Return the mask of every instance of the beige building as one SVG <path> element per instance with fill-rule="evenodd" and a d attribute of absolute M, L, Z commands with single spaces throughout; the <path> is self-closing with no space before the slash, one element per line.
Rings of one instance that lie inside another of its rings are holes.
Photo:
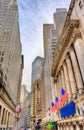
<path fill-rule="evenodd" d="M 19 124 L 19 128 L 24 127 L 25 128 L 30 127 L 30 116 L 31 102 L 31 93 L 26 92 L 28 93 L 28 94 L 25 99 L 24 102 L 24 108 L 23 106 L 22 111 L 20 117 Z"/>
<path fill-rule="evenodd" d="M 44 35 L 44 39 L 46 39 L 47 43 L 48 41 L 47 45 L 46 50 L 44 49 L 45 54 L 46 54 L 44 62 L 44 78 L 45 92 L 45 98 L 46 104 L 45 108 L 46 114 L 46 119 L 47 121 L 52 120 L 53 120 L 51 110 L 50 112 L 50 108 L 52 100 L 52 80 L 53 80 L 51 76 L 51 65 L 53 60 L 54 52 L 57 40 L 56 35 L 56 29 L 55 31 L 54 27 L 52 23 L 52 27 L 50 23 L 51 28 L 50 29 L 50 30 L 46 28 L 49 28 L 49 24 L 43 24 L 46 26 L 43 26 L 44 30 L 43 28 L 44 32 L 43 30 Z M 45 35 L 46 33 L 45 32 L 47 29 L 48 31 L 47 35 Z M 44 40 L 44 46 L 44 48 L 46 43 Z"/>
<path fill-rule="evenodd" d="M 53 15 L 54 22 L 54 26 L 56 29 L 57 35 L 58 40 L 59 39 L 61 35 L 64 24 L 67 14 L 67 9 L 65 8 L 57 8 L 55 13 Z"/>
<path fill-rule="evenodd" d="M 19 98 L 20 94 L 21 82 L 22 75 L 23 63 L 23 56 L 21 56 L 21 49 L 20 34 L 19 30 L 18 15 L 18 10 L 17 1 L 15 0 L 9 0 L 3 1 L 4 0 L 0 1 L 0 76 L 1 74 L 0 79 L 0 128 L 6 128 L 13 127 L 15 123 L 16 111 L 16 105 L 20 103 L 20 99 Z M 19 94 L 18 92 L 19 90 Z"/>
<path fill-rule="evenodd" d="M 40 82 L 41 90 L 40 88 L 41 96 L 41 101 L 42 113 L 42 118 L 41 116 L 43 122 L 44 119 L 45 121 L 46 114 L 45 110 L 47 109 L 45 108 L 46 106 L 45 94 L 45 90 L 44 79 L 44 65 L 42 71 L 41 76 Z"/>
<path fill-rule="evenodd" d="M 28 98 L 29 91 L 28 93 L 27 89 L 25 85 L 23 85 L 22 84 L 21 89 L 20 101 L 22 108 L 23 108 L 28 105 L 27 101 L 29 100 L 27 100 Z M 27 105 L 26 106 L 26 104 L 27 104 Z"/>
<path fill-rule="evenodd" d="M 31 96 L 32 100 L 31 101 L 31 122 L 35 120 L 41 119 L 42 115 L 42 111 L 41 98 L 41 84 L 40 86 L 41 82 L 40 84 L 41 80 L 41 75 L 44 62 L 44 59 L 41 57 L 37 56 L 33 62 L 32 65 L 32 81 Z"/>
<path fill-rule="evenodd" d="M 68 102 L 66 103 L 70 103 L 70 101 L 73 101 L 75 103 L 76 113 L 76 114 L 68 116 L 67 116 L 63 118 L 60 117 L 60 111 L 56 112 L 57 116 L 56 116 L 59 130 L 83 130 L 84 128 L 84 19 L 83 15 L 84 11 L 84 1 L 82 0 L 72 0 L 70 6 L 66 19 L 63 29 L 61 37 L 59 39 L 58 44 L 55 50 L 55 54 L 52 67 L 52 71 L 51 73 L 54 78 L 55 88 L 56 92 L 55 95 L 60 98 L 61 96 L 61 92 L 62 86 L 69 94 Z"/>
<path fill-rule="evenodd" d="M 50 34 L 50 30 L 53 25 L 54 24 L 44 24 L 43 27 L 43 35 L 44 47 L 44 57 L 46 57 L 46 53 L 48 46 L 48 41 L 49 43 L 48 38 Z"/>

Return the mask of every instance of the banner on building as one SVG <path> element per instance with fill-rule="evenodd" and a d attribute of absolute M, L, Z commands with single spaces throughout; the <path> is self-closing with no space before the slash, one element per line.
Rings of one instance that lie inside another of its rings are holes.
<path fill-rule="evenodd" d="M 52 112 L 54 112 L 58 110 L 60 110 L 61 106 L 65 105 L 66 101 L 67 101 L 68 97 L 69 94 L 62 88 L 61 92 L 61 96 L 60 100 L 57 96 L 55 99 L 55 100 L 56 101 L 51 103 L 51 108 L 50 108 Z"/>
<path fill-rule="evenodd" d="M 61 107 L 60 112 L 61 118 L 62 118 L 72 115 L 76 114 L 76 112 L 75 103 L 73 101 L 71 102 L 62 108 Z"/>
<path fill-rule="evenodd" d="M 17 105 L 16 110 L 17 113 L 21 113 L 22 111 L 21 105 Z"/>

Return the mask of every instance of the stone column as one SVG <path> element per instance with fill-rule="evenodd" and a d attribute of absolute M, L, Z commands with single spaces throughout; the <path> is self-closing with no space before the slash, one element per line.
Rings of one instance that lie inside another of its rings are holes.
<path fill-rule="evenodd" d="M 60 72 L 59 75 L 59 80 L 58 78 L 59 84 L 59 93 L 61 97 L 61 81 Z"/>
<path fill-rule="evenodd" d="M 4 114 L 3 125 L 5 125 L 6 114 L 6 110 L 5 108 Z"/>
<path fill-rule="evenodd" d="M 62 88 L 63 88 L 62 85 L 62 81 L 61 74 L 61 70 L 59 74 L 60 84 L 60 93 Z"/>
<path fill-rule="evenodd" d="M 0 121 L 0 125 L 1 125 L 3 114 L 3 105 L 1 108 L 1 112 Z"/>
<path fill-rule="evenodd" d="M 55 98 L 57 95 L 57 82 L 55 82 Z"/>
<path fill-rule="evenodd" d="M 11 114 L 10 112 L 9 119 L 9 127 L 11 124 Z"/>
<path fill-rule="evenodd" d="M 8 115 L 7 126 L 9 126 L 10 114 L 8 111 Z"/>
<path fill-rule="evenodd" d="M 62 130 L 62 126 L 60 124 L 60 130 Z"/>
<path fill-rule="evenodd" d="M 60 130 L 60 126 L 58 126 L 58 130 Z"/>
<path fill-rule="evenodd" d="M 70 55 L 72 63 L 75 76 L 77 85 L 78 87 L 80 93 L 81 91 L 81 90 L 83 87 L 83 85 L 80 73 L 77 61 L 75 53 L 73 48 L 71 46 L 70 51 Z"/>
<path fill-rule="evenodd" d="M 76 130 L 80 130 L 79 125 L 76 125 Z"/>
<path fill-rule="evenodd" d="M 84 130 L 84 123 L 83 125 L 83 130 Z"/>
<path fill-rule="evenodd" d="M 77 91 L 76 86 L 75 78 L 73 72 L 71 63 L 69 55 L 68 55 L 66 59 L 67 66 L 68 72 L 70 83 L 71 89 L 70 87 L 71 92 L 73 95 L 76 94 Z"/>
<path fill-rule="evenodd" d="M 7 110 L 6 120 L 6 124 L 7 126 L 8 118 L 8 112 Z"/>
<path fill-rule="evenodd" d="M 60 87 L 59 82 L 59 78 L 58 76 L 57 83 L 57 93 L 58 95 L 56 96 L 60 98 Z"/>
<path fill-rule="evenodd" d="M 69 130 L 69 125 L 66 125 L 66 126 L 65 130 Z"/>
<path fill-rule="evenodd" d="M 55 100 L 56 94 L 56 82 L 54 82 L 54 78 L 51 77 L 51 81 L 52 91 L 52 100 L 54 98 Z"/>
<path fill-rule="evenodd" d="M 6 125 L 7 114 L 7 110 L 6 109 L 5 117 L 4 124 Z"/>
<path fill-rule="evenodd" d="M 4 124 L 4 120 L 5 108 L 3 108 L 2 120 L 1 122 L 3 126 Z"/>
<path fill-rule="evenodd" d="M 71 97 L 71 95 L 70 84 L 68 74 L 67 69 L 65 61 L 63 65 L 64 70 L 65 82 L 66 86 L 66 90 L 69 94 L 69 97 Z"/>
<path fill-rule="evenodd" d="M 70 130 L 73 130 L 73 125 L 71 123 L 70 128 Z"/>
<path fill-rule="evenodd" d="M 64 75 L 63 68 L 61 69 L 61 73 L 62 85 L 62 89 L 63 87 L 66 91 L 65 85 L 65 83 L 64 79 L 65 79 Z"/>
<path fill-rule="evenodd" d="M 77 39 L 74 45 L 75 50 L 79 64 L 82 76 L 83 80 L 84 83 L 84 41 L 81 39 Z"/>

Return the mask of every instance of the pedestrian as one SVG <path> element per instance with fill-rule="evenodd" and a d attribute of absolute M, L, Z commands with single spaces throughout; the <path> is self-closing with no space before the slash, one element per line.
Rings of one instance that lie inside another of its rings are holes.
<path fill-rule="evenodd" d="M 37 122 L 35 128 L 37 130 L 41 129 L 40 128 L 40 124 L 41 123 Z"/>

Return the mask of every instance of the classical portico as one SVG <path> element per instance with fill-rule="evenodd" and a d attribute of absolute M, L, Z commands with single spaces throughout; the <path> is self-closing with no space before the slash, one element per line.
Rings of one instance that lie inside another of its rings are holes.
<path fill-rule="evenodd" d="M 58 125 L 58 129 L 61 130 L 83 130 L 84 128 L 84 91 L 84 42 L 80 28 L 80 21 L 77 19 L 70 19 L 70 16 L 72 12 L 72 10 L 74 6 L 75 0 L 73 0 L 71 3 L 70 7 L 65 23 L 62 34 L 59 40 L 55 50 L 55 54 L 53 62 L 51 74 L 54 78 L 55 88 L 55 96 L 59 97 L 61 88 L 64 88 L 69 94 L 68 102 L 66 103 L 70 103 L 70 101 L 73 101 L 75 104 L 76 110 L 76 114 L 63 118 L 61 118 L 57 119 Z"/>

